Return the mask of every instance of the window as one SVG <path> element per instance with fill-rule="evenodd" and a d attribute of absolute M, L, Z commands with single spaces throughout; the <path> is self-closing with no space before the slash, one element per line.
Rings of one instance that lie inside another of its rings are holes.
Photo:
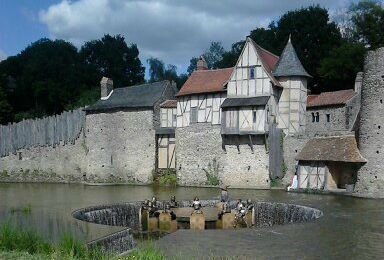
<path fill-rule="evenodd" d="M 191 108 L 190 115 L 190 121 L 191 125 L 193 123 L 197 123 L 198 119 L 198 111 L 197 107 L 193 107 L 195 108 Z"/>
<path fill-rule="evenodd" d="M 316 112 L 316 122 L 319 122 L 319 112 Z"/>
<path fill-rule="evenodd" d="M 257 117 L 257 112 L 255 111 L 253 111 L 253 122 L 255 125 Z"/>
<path fill-rule="evenodd" d="M 226 127 L 229 128 L 237 128 L 238 126 L 237 122 L 238 118 L 238 111 L 234 110 L 227 110 L 226 112 L 225 110 L 226 123 Z"/>
<path fill-rule="evenodd" d="M 249 77 L 250 79 L 254 79 L 255 77 L 255 67 L 251 67 L 249 73 Z"/>
<path fill-rule="evenodd" d="M 173 119 L 172 123 L 174 127 L 176 127 L 177 117 L 177 115 L 175 114 L 172 115 L 172 121 Z"/>
<path fill-rule="evenodd" d="M 315 114 L 314 113 L 310 113 L 312 114 L 312 122 L 315 122 Z"/>
<path fill-rule="evenodd" d="M 326 114 L 326 118 L 327 122 L 330 122 L 330 114 Z"/>

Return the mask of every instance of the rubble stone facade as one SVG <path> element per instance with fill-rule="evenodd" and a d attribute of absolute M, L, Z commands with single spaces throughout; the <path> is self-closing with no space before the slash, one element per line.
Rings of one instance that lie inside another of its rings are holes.
<path fill-rule="evenodd" d="M 384 47 L 374 51 L 370 51 L 366 57 L 365 64 L 362 91 L 362 104 L 360 114 L 359 136 L 358 140 L 359 144 L 359 148 L 363 156 L 367 159 L 367 163 L 359 170 L 355 191 L 356 195 L 368 197 L 384 197 L 384 162 L 383 158 L 384 152 L 384 116 L 383 118 L 384 110 Z"/>

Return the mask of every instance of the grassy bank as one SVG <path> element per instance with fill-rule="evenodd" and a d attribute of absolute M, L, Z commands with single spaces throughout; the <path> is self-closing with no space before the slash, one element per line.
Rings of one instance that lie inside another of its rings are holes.
<path fill-rule="evenodd" d="M 0 225 L 0 259 L 69 259 L 137 259 L 160 260 L 165 259 L 163 253 L 157 249 L 152 244 L 148 244 L 133 251 L 129 255 L 123 256 L 119 256 L 103 252 L 99 249 L 88 249 L 84 241 L 75 240 L 71 234 L 63 235 L 58 243 L 47 242 L 35 232 L 30 230 L 25 230 L 7 223 Z"/>

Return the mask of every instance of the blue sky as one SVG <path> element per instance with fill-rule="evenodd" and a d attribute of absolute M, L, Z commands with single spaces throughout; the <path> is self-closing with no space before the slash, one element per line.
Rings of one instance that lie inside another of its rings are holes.
<path fill-rule="evenodd" d="M 39 22 L 38 11 L 58 1 L 50 0 L 40 0 L 36 1 L 32 0 L 16 0 L 12 1 L 4 0 L 0 0 L 0 49 L 7 55 L 15 55 L 23 49 L 30 43 L 39 39 L 45 36 L 50 36 L 46 25 Z"/>
<path fill-rule="evenodd" d="M 167 64 L 174 64 L 179 68 L 179 72 L 185 71 L 191 57 L 200 55 L 209 45 L 210 41 L 221 41 L 227 49 L 232 43 L 242 39 L 255 27 L 268 25 L 270 21 L 277 18 L 286 11 L 314 4 L 318 4 L 329 9 L 331 13 L 339 12 L 355 0 L 216 0 L 81 0 L 0 0 L 0 59 L 17 54 L 29 44 L 43 37 L 64 39 L 71 42 L 78 47 L 86 41 L 100 38 L 106 33 L 123 35 L 128 43 L 137 43 L 142 61 L 146 65 L 145 60 L 150 57 L 156 57 L 161 59 Z"/>

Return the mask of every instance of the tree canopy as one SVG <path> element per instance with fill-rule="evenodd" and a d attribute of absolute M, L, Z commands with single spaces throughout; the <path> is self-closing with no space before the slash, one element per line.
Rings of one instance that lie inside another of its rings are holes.
<path fill-rule="evenodd" d="M 83 45 L 79 51 L 70 43 L 63 40 L 52 40 L 44 38 L 33 43 L 16 56 L 12 56 L 0 63 L 0 103 L 3 110 L 12 111 L 7 113 L 7 120 L 20 120 L 24 118 L 37 117 L 59 113 L 64 110 L 86 105 L 95 102 L 100 96 L 99 82 L 102 76 L 113 77 L 115 87 L 128 86 L 144 82 L 144 68 L 141 63 L 137 46 L 133 44 L 128 46 L 123 37 L 118 35 L 113 37 L 106 34 L 102 39 L 88 42 Z M 11 110 L 7 108 L 11 105 Z"/>
<path fill-rule="evenodd" d="M 102 76 L 111 77 L 115 87 L 129 86 L 145 82 L 145 69 L 139 58 L 139 48 L 134 44 L 128 45 L 123 37 L 119 35 L 112 36 L 107 34 L 100 39 L 89 41 L 78 49 L 70 43 L 62 40 L 41 39 L 29 45 L 20 53 L 0 62 L 0 123 L 32 117 L 37 117 L 59 113 L 66 109 L 75 108 L 93 103 L 100 97 L 99 83 Z M 313 93 L 352 88 L 357 71 L 362 71 L 364 58 L 366 51 L 384 46 L 384 5 L 379 0 L 363 0 L 352 4 L 344 15 L 346 22 L 342 23 L 330 17 L 328 10 L 319 6 L 312 6 L 287 12 L 264 28 L 258 27 L 250 31 L 250 36 L 258 45 L 280 56 L 290 34 L 297 53 L 304 67 L 314 77 L 309 83 L 309 87 Z M 221 42 L 212 41 L 203 54 L 209 69 L 233 67 L 238 59 L 245 42 L 240 39 L 233 44 L 229 50 L 225 50 Z M 156 58 L 147 59 L 149 71 L 149 82 L 161 80 L 174 80 L 180 88 L 187 78 L 187 74 L 178 74 L 176 66 L 170 64 L 166 65 L 163 61 Z M 196 68 L 197 58 L 192 56 L 187 72 L 191 74 Z"/>

